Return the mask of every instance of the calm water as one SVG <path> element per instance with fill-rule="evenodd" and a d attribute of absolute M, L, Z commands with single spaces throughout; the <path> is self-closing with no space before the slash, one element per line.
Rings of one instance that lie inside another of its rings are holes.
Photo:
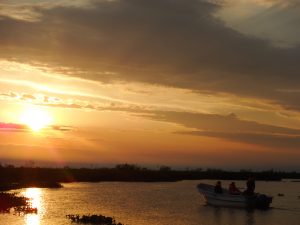
<path fill-rule="evenodd" d="M 20 215 L 4 214 L 0 214 L 0 225 L 64 225 L 71 224 L 65 217 L 66 214 L 102 214 L 108 216 L 114 216 L 116 220 L 127 225 L 278 225 L 282 224 L 295 225 L 300 225 L 300 187 L 300 183 L 288 182 L 256 182 L 258 192 L 271 194 L 275 197 L 272 204 L 273 208 L 267 211 L 259 211 L 249 212 L 239 209 L 217 208 L 206 206 L 200 194 L 197 193 L 196 187 L 197 181 L 184 181 L 173 183 L 121 183 L 117 182 L 99 183 L 80 183 L 64 184 L 64 189 L 40 189 L 36 188 L 22 189 L 21 193 L 32 198 L 32 202 L 33 206 L 38 208 L 38 214 Z M 238 187 L 243 187 L 246 182 L 236 182 Z M 285 197 L 277 197 L 277 193 L 284 193 Z M 223 180 L 223 186 L 227 186 L 229 182 Z M 207 183 L 215 184 L 215 181 L 204 181 Z"/>

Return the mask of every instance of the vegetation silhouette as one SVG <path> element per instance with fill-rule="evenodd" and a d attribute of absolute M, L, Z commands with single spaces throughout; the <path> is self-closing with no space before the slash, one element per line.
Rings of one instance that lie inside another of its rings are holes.
<path fill-rule="evenodd" d="M 14 212 L 21 213 L 37 213 L 37 209 L 36 208 L 32 208 L 30 203 L 30 199 L 22 196 L 17 196 L 17 194 L 15 193 L 8 193 L 0 192 L 0 212 L 3 213 L 9 213 L 12 209 Z"/>
<path fill-rule="evenodd" d="M 255 172 L 250 170 L 230 171 L 226 171 L 218 169 L 211 169 L 211 168 L 204 170 L 200 168 L 196 169 L 174 170 L 167 166 L 162 166 L 156 169 L 151 169 L 131 164 L 120 164 L 112 168 L 72 168 L 68 167 L 60 168 L 21 167 L 17 167 L 10 165 L 0 166 L 0 191 L 29 187 L 59 188 L 63 186 L 59 183 L 70 182 L 92 182 L 109 181 L 144 182 L 171 182 L 183 180 L 197 180 L 206 179 L 229 180 L 245 180 L 249 177 L 255 177 L 256 180 L 279 181 L 282 179 L 287 178 L 300 179 L 300 173 L 292 172 L 283 172 L 271 170 Z"/>
<path fill-rule="evenodd" d="M 116 222 L 114 218 L 110 217 L 108 217 L 101 215 L 82 215 L 84 216 L 76 215 L 67 215 L 66 217 L 72 221 L 73 222 L 83 224 L 89 224 L 106 225 L 124 225 L 120 223 L 118 223 Z"/>

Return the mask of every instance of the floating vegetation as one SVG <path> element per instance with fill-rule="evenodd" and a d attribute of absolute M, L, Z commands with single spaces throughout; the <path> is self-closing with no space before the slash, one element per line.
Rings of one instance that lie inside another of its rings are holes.
<path fill-rule="evenodd" d="M 37 209 L 31 207 L 30 199 L 23 196 L 17 196 L 17 194 L 15 193 L 10 193 L 0 192 L 0 212 L 3 213 L 8 213 L 12 210 L 15 212 L 22 213 L 26 213 L 24 214 L 31 213 L 37 213 Z"/>
<path fill-rule="evenodd" d="M 101 215 L 85 215 L 81 216 L 77 215 L 67 215 L 66 217 L 70 219 L 71 221 L 75 223 L 88 224 L 106 225 L 124 225 L 120 223 L 118 223 L 116 222 L 114 218 L 110 217 L 108 217 Z"/>

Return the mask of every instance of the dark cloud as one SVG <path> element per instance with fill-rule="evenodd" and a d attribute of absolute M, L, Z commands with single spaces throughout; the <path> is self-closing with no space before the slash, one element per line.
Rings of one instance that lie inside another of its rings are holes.
<path fill-rule="evenodd" d="M 300 51 L 298 47 L 286 49 L 274 47 L 267 41 L 245 36 L 227 27 L 212 15 L 221 5 L 203 0 L 191 0 L 187 1 L 177 0 L 124 0 L 106 1 L 92 1 L 93 5 L 88 7 L 60 6 L 48 8 L 36 7 L 32 9 L 40 15 L 39 20 L 33 22 L 16 20 L 11 18 L 2 16 L 0 23 L 1 56 L 7 58 L 12 57 L 27 61 L 33 60 L 54 65 L 73 68 L 73 75 L 95 80 L 108 81 L 116 80 L 125 81 L 135 81 L 172 86 L 191 89 L 198 91 L 225 92 L 243 96 L 247 96 L 261 98 L 294 110 L 300 110 L 299 101 L 299 94 L 292 92 L 286 93 L 279 90 L 300 90 L 299 65 Z M 104 73 L 109 70 L 115 73 Z"/>
<path fill-rule="evenodd" d="M 190 131 L 176 132 L 183 134 L 205 136 L 224 139 L 236 142 L 240 142 L 265 146 L 281 148 L 287 148 L 300 149 L 300 129 L 295 129 L 259 123 L 254 121 L 249 121 L 240 119 L 234 114 L 227 115 L 207 114 L 193 113 L 185 112 L 161 111 L 159 112 L 152 112 L 152 114 L 142 115 L 142 117 L 149 118 L 154 120 L 175 123 L 185 127 L 194 129 L 194 131 Z"/>
<path fill-rule="evenodd" d="M 204 136 L 211 137 L 220 138 L 236 142 L 248 143 L 249 144 L 260 145 L 270 147 L 280 148 L 287 149 L 297 149 L 297 151 L 300 147 L 300 135 L 292 135 L 260 133 L 251 133 L 229 132 L 218 132 L 198 131 L 193 131 L 189 132 L 178 132 L 182 134 L 193 135 Z"/>
<path fill-rule="evenodd" d="M 155 111 L 151 113 L 153 114 L 143 115 L 144 117 L 160 121 L 175 123 L 186 127 L 196 129 L 202 131 L 232 132 L 240 132 L 263 133 L 284 134 L 289 135 L 300 135 L 300 129 L 294 129 L 277 126 L 270 125 L 258 123 L 258 122 L 239 119 L 235 114 L 224 115 L 212 114 L 206 114 L 185 112 L 165 111 Z"/>

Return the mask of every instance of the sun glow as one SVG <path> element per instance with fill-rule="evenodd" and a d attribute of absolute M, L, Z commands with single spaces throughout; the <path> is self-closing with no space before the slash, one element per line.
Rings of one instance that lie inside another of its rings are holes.
<path fill-rule="evenodd" d="M 37 132 L 38 131 L 46 127 L 51 124 L 52 120 L 50 115 L 44 110 L 39 108 L 29 108 L 31 109 L 27 109 L 20 117 L 20 121 L 32 129 L 32 130 Z"/>

